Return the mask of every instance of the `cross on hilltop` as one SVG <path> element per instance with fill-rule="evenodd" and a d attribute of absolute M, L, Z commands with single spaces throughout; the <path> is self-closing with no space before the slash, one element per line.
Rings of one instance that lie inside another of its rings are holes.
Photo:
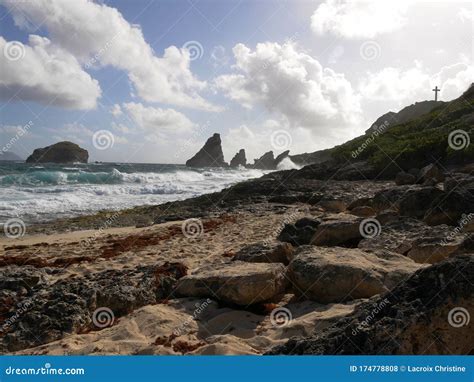
<path fill-rule="evenodd" d="M 434 89 L 431 90 L 435 92 L 435 101 L 437 101 L 438 97 L 438 91 L 439 93 L 441 89 L 439 89 L 436 85 Z"/>

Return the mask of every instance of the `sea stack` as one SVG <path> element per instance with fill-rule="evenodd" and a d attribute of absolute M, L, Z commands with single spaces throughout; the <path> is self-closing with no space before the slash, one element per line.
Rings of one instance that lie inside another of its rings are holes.
<path fill-rule="evenodd" d="M 246 166 L 247 161 L 246 160 L 246 156 L 245 151 L 244 149 L 240 149 L 238 153 L 235 154 L 230 163 L 230 167 L 234 167 L 233 168 L 240 166 Z"/>
<path fill-rule="evenodd" d="M 87 151 L 76 144 L 68 141 L 64 141 L 42 148 L 35 149 L 33 153 L 27 158 L 26 163 L 87 163 L 89 155 Z"/>
<path fill-rule="evenodd" d="M 259 158 L 254 160 L 254 164 L 252 167 L 257 169 L 272 170 L 276 169 L 279 163 L 285 158 L 289 156 L 289 150 L 287 150 L 280 154 L 275 158 L 274 155 L 273 151 L 269 151 L 267 152 Z"/>
<path fill-rule="evenodd" d="M 227 167 L 228 165 L 224 160 L 221 144 L 220 134 L 216 133 L 208 139 L 203 147 L 190 159 L 186 162 L 186 166 L 193 167 Z"/>

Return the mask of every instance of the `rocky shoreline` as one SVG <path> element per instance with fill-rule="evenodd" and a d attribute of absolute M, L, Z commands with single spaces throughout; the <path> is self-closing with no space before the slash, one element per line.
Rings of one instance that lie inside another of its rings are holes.
<path fill-rule="evenodd" d="M 324 179 L 324 168 L 313 167 L 272 173 L 261 178 L 241 183 L 217 193 L 172 203 L 59 221 L 28 227 L 29 237 L 1 240 L 0 276 L 3 326 L 0 347 L 1 353 L 42 354 L 450 354 L 472 354 L 473 332 L 469 320 L 460 326 L 452 325 L 452 311 L 473 312 L 474 205 L 471 193 L 474 189 L 474 175 L 469 165 L 446 169 L 431 165 L 418 173 L 427 175 L 407 184 L 393 181 L 352 180 L 353 169 L 341 170 L 339 180 Z"/>

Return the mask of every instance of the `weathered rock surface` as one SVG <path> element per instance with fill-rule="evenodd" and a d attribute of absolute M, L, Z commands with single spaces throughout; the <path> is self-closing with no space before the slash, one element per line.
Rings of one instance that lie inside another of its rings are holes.
<path fill-rule="evenodd" d="M 431 164 L 424 167 L 420 170 L 418 178 L 421 183 L 432 181 L 435 183 L 442 182 L 444 181 L 444 175 L 440 168 L 434 164 Z"/>
<path fill-rule="evenodd" d="M 389 292 L 357 307 L 353 315 L 342 319 L 335 324 L 307 338 L 296 337 L 290 340 L 284 345 L 273 348 L 269 354 L 312 354 L 316 355 L 345 354 L 421 354 L 473 354 L 474 335 L 472 315 L 474 308 L 474 286 L 468 281 L 474 279 L 474 254 L 459 256 L 420 270 Z"/>
<path fill-rule="evenodd" d="M 83 149 L 76 144 L 68 141 L 64 141 L 42 148 L 35 149 L 31 155 L 26 159 L 26 163 L 73 163 L 78 162 L 87 164 L 89 156 L 87 150 Z"/>
<path fill-rule="evenodd" d="M 272 264 L 240 262 L 235 262 L 205 267 L 198 269 L 191 274 L 182 278 L 177 285 L 175 292 L 179 295 L 187 297 L 208 297 L 229 303 L 245 306 L 264 301 L 270 300 L 274 297 L 284 292 L 287 284 L 286 271 L 283 264 Z"/>
<path fill-rule="evenodd" d="M 311 240 L 311 244 L 321 246 L 326 246 L 347 245 L 352 246 L 352 244 L 359 241 L 362 237 L 360 231 L 360 225 L 362 219 L 353 215 L 340 214 L 336 214 L 325 219 L 317 228 Z"/>
<path fill-rule="evenodd" d="M 290 264 L 288 271 L 297 293 L 307 298 L 323 303 L 339 302 L 361 298 L 367 298 L 387 291 L 394 287 L 401 281 L 420 268 L 420 265 L 403 256 L 386 251 L 375 254 L 356 249 L 351 249 L 338 247 L 332 248 L 326 248 L 310 246 L 304 246 L 299 248 L 294 259 Z"/>
<path fill-rule="evenodd" d="M 307 218 L 302 218 L 295 222 L 295 224 L 285 224 L 283 229 L 278 236 L 278 240 L 292 244 L 294 246 L 298 246 L 310 244 L 313 237 L 315 233 L 317 228 L 321 222 L 317 219 Z"/>
<path fill-rule="evenodd" d="M 234 167 L 233 168 L 241 166 L 246 166 L 247 163 L 245 151 L 244 149 L 240 149 L 238 153 L 235 154 L 235 155 L 230 162 L 230 167 Z"/>
<path fill-rule="evenodd" d="M 213 136 L 208 139 L 203 147 L 190 159 L 186 162 L 186 166 L 193 167 L 227 167 L 227 163 L 224 161 L 224 157 L 221 145 L 221 139 L 219 134 L 215 133 Z"/>
<path fill-rule="evenodd" d="M 281 243 L 276 242 L 272 243 L 256 243 L 244 246 L 236 253 L 232 259 L 234 261 L 241 261 L 253 263 L 279 263 L 288 264 L 293 259 L 294 253 L 294 249 L 292 245 L 288 243 Z"/>

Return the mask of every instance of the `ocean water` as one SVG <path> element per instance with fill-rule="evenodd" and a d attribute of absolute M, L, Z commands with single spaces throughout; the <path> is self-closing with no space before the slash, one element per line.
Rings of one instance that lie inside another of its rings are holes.
<path fill-rule="evenodd" d="M 96 163 L 60 165 L 56 164 L 33 165 L 22 163 L 0 162 L 0 222 L 16 217 L 26 222 L 40 222 L 62 217 L 69 217 L 93 213 L 102 210 L 118 210 L 141 205 L 153 205 L 187 198 L 217 191 L 243 180 L 259 177 L 266 171 L 251 169 L 190 169 L 183 165 L 157 164 Z"/>

